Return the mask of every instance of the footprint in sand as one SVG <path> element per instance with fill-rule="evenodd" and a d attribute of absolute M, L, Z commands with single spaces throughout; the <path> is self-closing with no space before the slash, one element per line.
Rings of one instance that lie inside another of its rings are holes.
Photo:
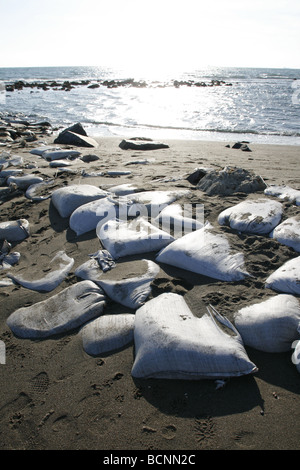
<path fill-rule="evenodd" d="M 177 428 L 173 425 L 166 425 L 162 430 L 162 435 L 165 439 L 169 440 L 174 439 L 174 438 L 176 434 Z"/>
<path fill-rule="evenodd" d="M 208 417 L 201 418 L 197 418 L 195 421 L 195 428 L 194 426 L 196 436 L 196 440 L 200 443 L 202 443 L 214 437 L 215 433 L 214 424 L 214 422 L 211 417 L 207 416 Z"/>
<path fill-rule="evenodd" d="M 47 373 L 45 372 L 41 372 L 32 378 L 30 382 L 31 388 L 32 391 L 39 394 L 42 394 L 46 392 L 48 388 L 49 384 L 49 378 Z"/>

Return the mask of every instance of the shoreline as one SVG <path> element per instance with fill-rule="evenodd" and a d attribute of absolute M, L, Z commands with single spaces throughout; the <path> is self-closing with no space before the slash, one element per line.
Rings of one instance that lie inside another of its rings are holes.
<path fill-rule="evenodd" d="M 9 315 L 22 306 L 31 306 L 77 282 L 74 270 L 99 248 L 99 241 L 93 232 L 78 237 L 69 228 L 69 220 L 61 218 L 48 199 L 37 203 L 28 200 L 22 192 L 2 202 L 0 221 L 19 218 L 29 218 L 32 235 L 14 247 L 21 253 L 18 270 L 35 275 L 40 261 L 46 257 L 50 259 L 61 249 L 76 260 L 69 275 L 52 293 L 35 292 L 18 285 L 1 287 L 0 339 L 6 344 L 6 365 L 0 365 L 1 391 L 0 448 L 4 450 L 55 450 L 150 451 L 253 450 L 299 450 L 300 390 L 300 375 L 291 360 L 292 351 L 281 353 L 265 353 L 246 346 L 247 355 L 258 367 L 258 373 L 230 379 L 223 388 L 217 389 L 214 380 L 135 379 L 130 375 L 135 352 L 132 344 L 111 353 L 94 356 L 85 353 L 77 329 L 45 339 L 22 339 L 15 336 L 5 322 Z M 260 175 L 267 184 L 286 185 L 300 189 L 299 147 L 248 143 L 251 153 L 232 148 L 233 142 L 162 139 L 170 148 L 151 150 L 123 150 L 119 147 L 122 137 L 97 137 L 98 148 L 78 148 L 82 155 L 96 155 L 100 159 L 87 163 L 80 160 L 71 163 L 75 174 L 60 173 L 41 157 L 30 154 L 30 150 L 40 146 L 41 141 L 53 145 L 54 136 L 41 133 L 37 141 L 29 142 L 23 148 L 12 142 L 10 147 L 0 148 L 0 155 L 4 150 L 23 157 L 25 164 L 37 164 L 33 169 L 23 168 L 26 173 L 33 173 L 46 179 L 54 177 L 57 185 L 87 184 L 106 189 L 115 185 L 130 183 L 144 190 L 188 189 L 192 191 L 192 201 L 204 204 L 205 220 L 215 223 L 217 216 L 223 208 L 241 202 L 245 197 L 239 193 L 224 197 L 208 196 L 199 191 L 181 175 L 191 174 L 197 167 L 222 168 L 226 166 L 240 167 Z M 160 271 L 152 285 L 151 299 L 165 292 L 181 293 L 192 308 L 210 303 L 231 320 L 235 310 L 276 294 L 263 286 L 266 276 L 296 254 L 265 236 L 257 236 L 252 248 L 253 236 L 238 236 L 235 243 L 244 251 L 247 265 L 256 277 L 240 282 L 223 282 L 160 264 Z M 111 300 L 105 313 L 134 313 L 129 309 Z M 286 200 L 283 204 L 286 217 L 299 213 L 299 208 Z M 110 176 L 107 171 L 130 170 L 128 175 Z M 102 171 L 104 175 L 83 177 L 82 168 L 88 173 Z M 152 253 L 142 255 L 153 260 Z M 262 193 L 254 193 L 248 196 L 254 198 Z"/>

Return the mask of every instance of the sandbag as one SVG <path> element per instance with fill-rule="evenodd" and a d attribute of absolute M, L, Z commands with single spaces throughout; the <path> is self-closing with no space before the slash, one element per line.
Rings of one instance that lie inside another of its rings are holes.
<path fill-rule="evenodd" d="M 52 195 L 52 203 L 59 213 L 61 217 L 65 218 L 70 216 L 78 207 L 89 202 L 102 198 L 107 196 L 107 192 L 102 190 L 96 186 L 83 184 L 81 185 L 72 185 L 56 189 Z"/>
<path fill-rule="evenodd" d="M 0 271 L 6 269 L 4 270 L 9 269 L 13 266 L 19 262 L 21 256 L 19 252 L 13 252 L 5 254 L 0 254 Z"/>
<path fill-rule="evenodd" d="M 244 279 L 248 274 L 244 265 L 244 255 L 240 252 L 234 253 L 225 235 L 216 232 L 211 224 L 207 222 L 204 227 L 186 235 L 176 240 L 160 251 L 155 260 L 159 263 L 164 263 L 184 269 L 216 279 L 227 281 L 236 281 Z"/>
<path fill-rule="evenodd" d="M 42 157 L 46 159 L 47 161 L 51 161 L 64 159 L 71 158 L 73 159 L 78 157 L 82 154 L 78 151 L 72 150 L 48 150 L 42 153 Z"/>
<path fill-rule="evenodd" d="M 8 177 L 7 182 L 8 186 L 12 184 L 16 185 L 19 189 L 25 190 L 31 185 L 43 182 L 43 178 L 37 176 L 33 174 L 26 174 L 28 175 L 18 176 L 12 176 Z"/>
<path fill-rule="evenodd" d="M 87 354 L 94 355 L 104 354 L 121 348 L 127 345 L 133 341 L 133 335 L 135 316 L 134 314 L 117 314 L 113 315 L 103 315 L 89 322 L 81 328 L 80 333 L 83 343 L 83 349 Z"/>
<path fill-rule="evenodd" d="M 56 184 L 54 180 L 49 180 L 47 181 L 42 181 L 44 182 L 34 184 L 29 186 L 26 191 L 25 196 L 29 199 L 33 201 L 40 201 L 51 198 L 53 191 L 55 190 Z"/>
<path fill-rule="evenodd" d="M 159 266 L 150 260 L 139 260 L 119 263 L 115 265 L 112 272 L 104 274 L 100 268 L 96 259 L 92 259 L 79 266 L 75 271 L 76 276 L 83 279 L 88 279 L 94 282 L 101 287 L 110 299 L 132 309 L 139 308 L 145 301 L 151 292 L 151 283 L 154 279 L 160 270 Z"/>
<path fill-rule="evenodd" d="M 300 252 L 300 219 L 299 215 L 294 217 L 291 217 L 287 219 L 280 224 L 271 232 L 269 236 L 275 239 L 279 242 L 287 246 L 292 247 L 295 251 Z"/>
<path fill-rule="evenodd" d="M 138 191 L 138 188 L 131 183 L 123 183 L 125 184 L 115 185 L 117 186 L 112 186 L 109 188 L 109 192 L 113 194 L 115 196 L 122 196 L 130 194 L 132 194 Z"/>
<path fill-rule="evenodd" d="M 71 215 L 69 222 L 70 228 L 75 232 L 77 236 L 81 235 L 97 228 L 99 229 L 105 222 L 111 219 L 125 218 L 126 221 L 130 209 L 132 205 L 128 199 L 124 200 L 122 197 L 114 199 L 110 197 L 105 197 L 82 205 L 75 210 Z"/>
<path fill-rule="evenodd" d="M 181 295 L 170 293 L 164 293 L 149 301 L 136 311 L 134 331 L 135 358 L 131 373 L 134 378 L 199 379 L 235 377 L 255 372 L 257 368 L 249 359 L 243 345 L 241 337 L 229 320 L 219 314 L 213 309 L 209 309 L 201 318 L 195 317 Z"/>
<path fill-rule="evenodd" d="M 28 269 L 26 269 L 28 278 L 27 279 L 22 276 L 22 274 L 8 274 L 8 276 L 15 282 L 19 284 L 28 289 L 36 291 L 45 292 L 49 292 L 55 289 L 67 276 L 72 268 L 74 263 L 74 259 L 69 257 L 64 251 L 59 251 L 50 262 L 49 266 L 52 270 L 42 277 L 38 279 L 34 279 L 33 273 Z"/>
<path fill-rule="evenodd" d="M 264 194 L 276 197 L 280 198 L 279 199 L 291 201 L 297 205 L 300 205 L 300 191 L 292 188 L 286 185 L 270 185 L 264 190 Z"/>
<path fill-rule="evenodd" d="M 16 242 L 21 241 L 28 237 L 30 233 L 30 227 L 29 222 L 25 219 L 19 219 L 15 221 L 10 221 L 0 222 L 0 240 L 6 240 L 9 242 Z"/>
<path fill-rule="evenodd" d="M 285 263 L 279 268 L 274 272 L 266 279 L 265 286 L 272 289 L 276 291 L 288 293 L 298 295 L 300 294 L 300 256 L 290 260 Z"/>
<path fill-rule="evenodd" d="M 8 317 L 7 324 L 14 334 L 23 338 L 43 338 L 68 331 L 83 325 L 86 322 L 102 314 L 106 299 L 100 287 L 90 281 L 84 281 L 74 284 L 49 298 L 28 307 L 24 307 L 17 310 Z"/>
<path fill-rule="evenodd" d="M 233 229 L 243 232 L 257 234 L 269 234 L 273 228 L 277 226 L 281 219 L 282 215 L 282 207 L 281 203 L 263 198 L 255 200 L 248 200 L 240 202 L 240 203 L 221 212 L 218 217 L 218 221 L 220 225 L 228 225 Z"/>
<path fill-rule="evenodd" d="M 96 230 L 97 235 L 105 249 L 110 252 L 114 259 L 130 255 L 146 253 L 147 252 L 157 252 L 174 240 L 174 238 L 169 234 L 159 229 L 142 217 L 138 217 L 131 221 L 127 221 L 112 219 L 108 221 L 100 227 L 100 230 Z"/>
<path fill-rule="evenodd" d="M 296 341 L 294 341 L 292 345 L 292 348 L 294 348 L 294 351 L 292 355 L 292 362 L 295 364 L 298 371 L 300 374 L 300 340 Z M 300 325 L 298 329 L 299 335 L 300 333 Z"/>
<path fill-rule="evenodd" d="M 132 203 L 139 204 L 144 206 L 144 212 L 141 212 L 141 215 L 151 217 L 153 219 L 168 205 L 172 203 L 181 198 L 189 196 L 192 192 L 189 190 L 172 190 L 164 191 L 155 190 L 151 191 L 144 191 L 131 194 L 124 196 L 125 200 L 126 198 Z"/>
<path fill-rule="evenodd" d="M 201 221 L 196 219 L 192 218 L 192 214 L 188 213 L 182 208 L 180 204 L 175 203 L 165 207 L 154 220 L 153 223 L 157 224 L 161 224 L 161 229 L 167 231 L 172 228 L 174 231 L 174 239 L 185 234 L 189 233 L 194 230 L 202 228 L 204 225 L 201 211 Z"/>
<path fill-rule="evenodd" d="M 300 323 L 300 304 L 298 299 L 292 295 L 284 294 L 279 294 L 266 300 L 246 307 L 239 310 L 234 316 L 234 324 L 241 336 L 245 345 L 246 345 L 265 352 L 284 352 L 290 350 L 292 342 L 300 337 L 297 329 Z"/>

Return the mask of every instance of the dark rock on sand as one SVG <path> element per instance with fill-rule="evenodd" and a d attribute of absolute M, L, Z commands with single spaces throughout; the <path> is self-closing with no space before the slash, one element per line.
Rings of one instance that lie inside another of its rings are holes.
<path fill-rule="evenodd" d="M 132 149 L 133 150 L 148 150 L 161 149 L 168 148 L 170 147 L 166 144 L 149 140 L 141 139 L 137 138 L 137 139 L 126 140 L 122 140 L 122 141 L 119 145 L 120 148 L 124 150 Z"/>
<path fill-rule="evenodd" d="M 230 195 L 239 192 L 249 194 L 258 191 L 263 191 L 267 186 L 261 176 L 257 175 L 253 172 L 241 168 L 233 167 L 225 167 L 225 169 L 209 171 L 200 181 L 197 186 L 198 189 L 209 195 L 217 195 L 221 196 Z"/>
<path fill-rule="evenodd" d="M 78 146 L 83 147 L 97 147 L 98 145 L 96 141 L 92 138 L 87 136 L 87 134 L 83 127 L 80 123 L 78 123 L 62 131 L 54 141 L 55 144 L 62 144 Z"/>

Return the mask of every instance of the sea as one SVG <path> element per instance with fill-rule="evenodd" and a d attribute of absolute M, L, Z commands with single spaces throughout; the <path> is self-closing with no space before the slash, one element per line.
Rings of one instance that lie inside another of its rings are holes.
<path fill-rule="evenodd" d="M 142 137 L 158 140 L 167 139 L 184 139 L 233 142 L 244 141 L 265 144 L 300 145 L 300 69 L 276 69 L 209 67 L 174 73 L 139 75 L 121 69 L 95 66 L 58 67 L 0 68 L 0 116 L 18 115 L 35 122 L 47 120 L 56 128 L 67 127 L 80 121 L 90 136 L 121 136 L 125 138 Z M 18 90 L 7 91 L 7 86 L 21 80 L 26 84 L 34 83 L 45 84 L 44 88 L 25 86 Z M 60 86 L 67 81 L 81 84 L 72 87 L 67 91 Z"/>

